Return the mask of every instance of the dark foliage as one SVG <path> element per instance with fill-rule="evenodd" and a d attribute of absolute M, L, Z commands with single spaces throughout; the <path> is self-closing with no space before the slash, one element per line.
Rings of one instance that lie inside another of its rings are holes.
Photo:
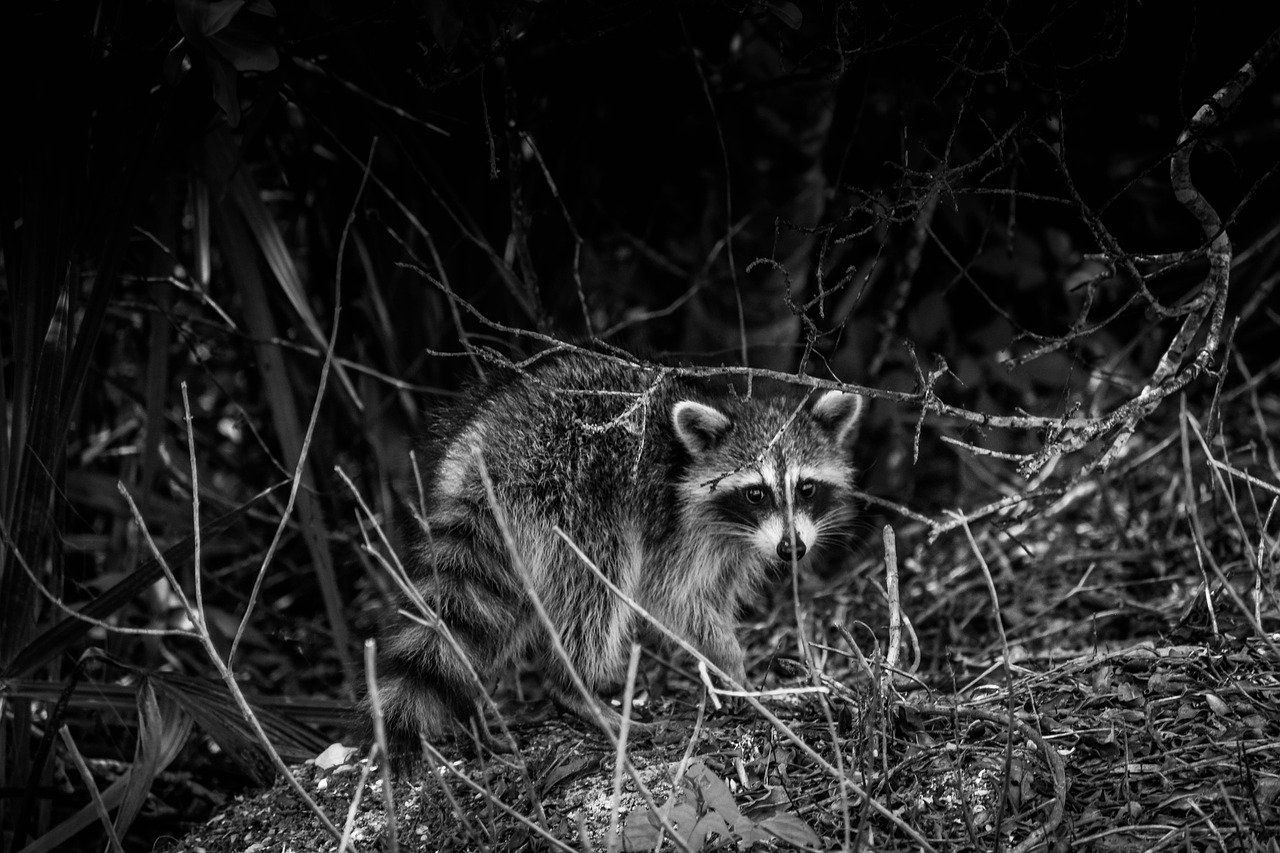
<path fill-rule="evenodd" d="M 1063 656 L 1183 630 L 1197 637 L 1274 631 L 1275 382 L 1277 87 L 1280 11 L 1262 4 L 1081 2 L 959 4 L 736 2 L 249 2 L 67 3 L 6 4 L 0 26 L 11 97 L 0 206 L 0 850 L 19 849 L 92 800 L 73 764 L 75 743 L 117 814 L 127 848 L 203 815 L 179 790 L 145 799 L 170 765 L 227 788 L 278 767 L 249 716 L 291 761 L 341 733 L 364 678 L 359 651 L 391 596 L 397 497 L 410 492 L 408 442 L 434 404 L 469 377 L 561 341 L 624 349 L 702 370 L 757 367 L 753 382 L 855 383 L 877 399 L 858 460 L 867 471 L 866 540 L 804 595 L 755 613 L 748 632 L 761 678 L 777 649 L 797 649 L 797 624 L 827 648 L 884 643 L 885 613 L 900 605 L 914 621 L 925 683 L 950 691 L 1010 653 Z M 879 592 L 877 526 L 899 528 L 905 565 L 900 602 Z M 963 512 L 978 541 L 1000 554 L 993 607 L 960 523 L 948 511 Z M 1256 619 L 1191 612 L 1190 603 L 1252 593 Z M 103 830 L 91 814 L 71 845 Z M 856 677 L 842 656 L 828 674 Z"/>

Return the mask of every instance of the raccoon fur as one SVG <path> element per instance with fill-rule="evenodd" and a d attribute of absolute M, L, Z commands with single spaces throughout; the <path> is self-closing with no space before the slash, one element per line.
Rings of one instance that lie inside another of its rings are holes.
<path fill-rule="evenodd" d="M 838 390 L 765 399 L 711 394 L 699 384 L 617 359 L 575 354 L 546 358 L 527 371 L 481 388 L 443 419 L 425 450 L 421 503 L 415 498 L 405 569 L 417 592 L 453 635 L 450 643 L 435 625 L 402 618 L 382 634 L 378 659 L 379 694 L 394 754 L 420 754 L 420 736 L 434 741 L 457 722 L 476 722 L 491 747 L 479 710 L 480 686 L 527 652 L 538 657 L 549 693 L 563 706 L 590 720 L 592 709 L 576 690 L 525 590 L 533 588 L 557 630 L 569 661 L 592 691 L 617 684 L 625 672 L 631 642 L 645 626 L 633 610 L 608 590 L 554 530 L 558 526 L 616 586 L 740 683 L 745 677 L 743 652 L 735 634 L 736 613 L 769 572 L 806 557 L 816 546 L 839 540 L 852 518 L 850 442 L 864 399 Z M 616 730 L 618 713 L 596 701 L 596 708 Z"/>

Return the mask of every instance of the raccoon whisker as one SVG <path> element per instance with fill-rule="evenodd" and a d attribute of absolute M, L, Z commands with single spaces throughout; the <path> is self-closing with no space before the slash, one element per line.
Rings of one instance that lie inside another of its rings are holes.
<path fill-rule="evenodd" d="M 826 520 L 816 525 L 820 537 L 827 535 L 845 535 L 852 532 L 854 519 L 850 518 L 841 518 L 843 519 Z"/>
<path fill-rule="evenodd" d="M 737 533 L 749 533 L 756 529 L 754 526 L 742 523 L 726 521 L 713 521 L 706 524 L 704 529 L 709 529 Z"/>
<path fill-rule="evenodd" d="M 750 536 L 757 529 L 752 526 L 740 523 L 720 520 L 711 520 L 698 525 L 696 529 L 701 532 L 708 532 L 715 533 L 733 538 L 746 537 Z"/>

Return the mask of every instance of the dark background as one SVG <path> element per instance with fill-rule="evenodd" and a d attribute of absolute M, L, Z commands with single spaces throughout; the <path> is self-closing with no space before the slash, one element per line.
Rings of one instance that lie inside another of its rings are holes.
<path fill-rule="evenodd" d="M 192 480 L 181 386 L 186 384 L 204 520 L 241 510 L 202 542 L 203 594 L 210 640 L 225 656 L 258 579 L 261 583 L 233 669 L 253 693 L 312 702 L 285 715 L 335 732 L 362 680 L 359 639 L 372 633 L 392 587 L 378 564 L 377 522 L 388 519 L 405 478 L 408 436 L 487 359 L 520 358 L 559 338 L 694 365 L 738 364 L 849 382 L 883 392 L 858 451 L 868 492 L 929 519 L 1070 479 L 1106 448 L 1095 442 L 1034 485 L 1013 477 L 1013 464 L 958 453 L 942 436 L 1009 453 L 1035 452 L 1044 429 L 981 429 L 963 418 L 928 416 L 917 438 L 923 375 L 946 363 L 935 391 L 954 407 L 985 415 L 1098 416 L 1135 397 L 1180 322 L 1155 310 L 1122 266 L 1134 261 L 1152 298 L 1172 308 L 1203 285 L 1207 235 L 1171 192 L 1168 163 L 1191 116 L 1271 35 L 1280 17 L 1268 4 L 1075 2 L 1037 4 L 769 3 L 530 2 L 16 3 L 3 12 L 8 153 L 0 180 L 3 280 L 0 298 L 0 397 L 4 403 L 0 661 L 12 700 L 5 703 L 3 833 L 13 850 L 86 795 L 58 790 L 52 720 L 68 724 L 87 755 L 130 761 L 135 737 L 134 692 L 147 672 L 213 676 L 205 651 L 191 639 L 115 631 L 191 627 L 160 574 L 116 482 L 124 484 L 160 549 L 190 537 Z M 1226 315 L 1240 318 L 1230 358 L 1234 383 L 1274 366 L 1279 94 L 1273 65 L 1246 89 L 1236 109 L 1198 137 L 1191 177 L 1224 222 L 1236 254 Z M 1103 627 L 1119 640 L 1170 630 L 1186 587 L 1164 583 L 1181 559 L 1159 554 L 1160 526 L 1133 535 L 1128 514 L 1078 519 L 1104 543 L 1112 533 L 1136 550 L 1123 582 L 1160 577 L 1160 603 Z M 931 584 L 947 573 L 925 562 L 909 579 L 934 661 L 990 641 L 990 627 Z M 230 787 L 247 764 L 207 754 L 211 728 L 234 745 L 239 718 L 224 696 L 193 703 L 201 730 L 182 758 Z M 882 523 L 914 523 L 895 509 L 871 504 L 851 559 L 824 567 L 824 581 L 861 600 Z M 267 571 L 258 572 L 287 504 L 287 486 L 246 507 L 256 494 L 293 476 L 317 395 L 321 400 L 299 492 Z M 98 625 L 50 633 L 66 616 L 33 586 L 22 565 L 71 608 L 99 600 Z M 1215 379 L 1191 385 L 1191 409 L 1209 417 Z M 1158 439 L 1177 416 L 1169 402 L 1146 424 Z M 1057 345 L 1014 370 L 1006 363 L 1050 341 Z M 1127 488 L 1157 497 L 1160 473 Z M 1232 448 L 1265 446 L 1266 434 L 1241 436 Z M 178 562 L 176 573 L 192 592 L 192 569 Z M 1049 505 L 1030 499 L 1020 522 Z"/>

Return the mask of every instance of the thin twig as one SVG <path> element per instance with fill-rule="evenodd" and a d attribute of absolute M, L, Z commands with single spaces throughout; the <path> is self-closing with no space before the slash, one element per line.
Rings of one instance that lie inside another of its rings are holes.
<path fill-rule="evenodd" d="M 626 746 L 630 727 L 634 691 L 641 649 L 640 645 L 633 642 L 630 651 L 622 709 L 621 721 L 615 755 L 612 790 L 612 796 L 606 847 L 608 853 L 614 853 L 619 838 L 618 823 L 622 790 L 622 781 L 627 754 Z"/>
<path fill-rule="evenodd" d="M 995 853 L 999 853 L 1002 837 L 1000 830 L 1003 820 L 1005 805 L 1008 800 L 1008 786 L 1010 782 L 1013 752 L 1013 725 L 1016 720 L 1013 693 L 1013 676 L 1010 666 L 1010 652 L 997 590 L 988 565 L 974 537 L 969 525 L 966 520 L 962 525 L 967 540 L 985 579 L 991 602 L 993 618 L 996 625 L 1002 648 L 1002 660 L 1008 692 L 1007 709 L 1007 730 L 1002 778 L 1004 789 L 998 800 L 996 815 L 993 824 L 996 828 L 995 845 Z"/>
<path fill-rule="evenodd" d="M 373 723 L 375 743 L 380 753 L 380 764 L 384 813 L 384 834 L 390 853 L 398 853 L 399 847 L 393 781 L 391 774 L 389 755 L 380 695 L 376 675 L 376 641 L 368 638 L 364 645 L 364 657 L 366 676 L 366 684 Z"/>
<path fill-rule="evenodd" d="M 120 483 L 118 487 L 129 507 L 131 514 L 153 555 L 158 561 L 175 595 L 179 598 L 186 616 L 196 627 L 197 636 L 207 656 L 218 672 L 240 711 L 278 772 L 304 803 L 317 817 L 326 831 L 336 840 L 341 840 L 342 834 L 325 813 L 315 802 L 291 772 L 258 719 L 230 668 L 223 660 L 204 621 L 204 617 L 186 596 L 177 579 L 151 535 L 146 523 L 127 489 Z M 199 525 L 195 529 L 197 554 L 199 546 Z"/>
<path fill-rule="evenodd" d="M 108 837 L 111 848 L 117 853 L 124 853 L 124 849 L 116 831 L 107 808 L 90 770 L 87 765 L 74 740 L 68 727 L 64 724 L 58 730 L 66 748 L 85 785 L 95 809 Z"/>

